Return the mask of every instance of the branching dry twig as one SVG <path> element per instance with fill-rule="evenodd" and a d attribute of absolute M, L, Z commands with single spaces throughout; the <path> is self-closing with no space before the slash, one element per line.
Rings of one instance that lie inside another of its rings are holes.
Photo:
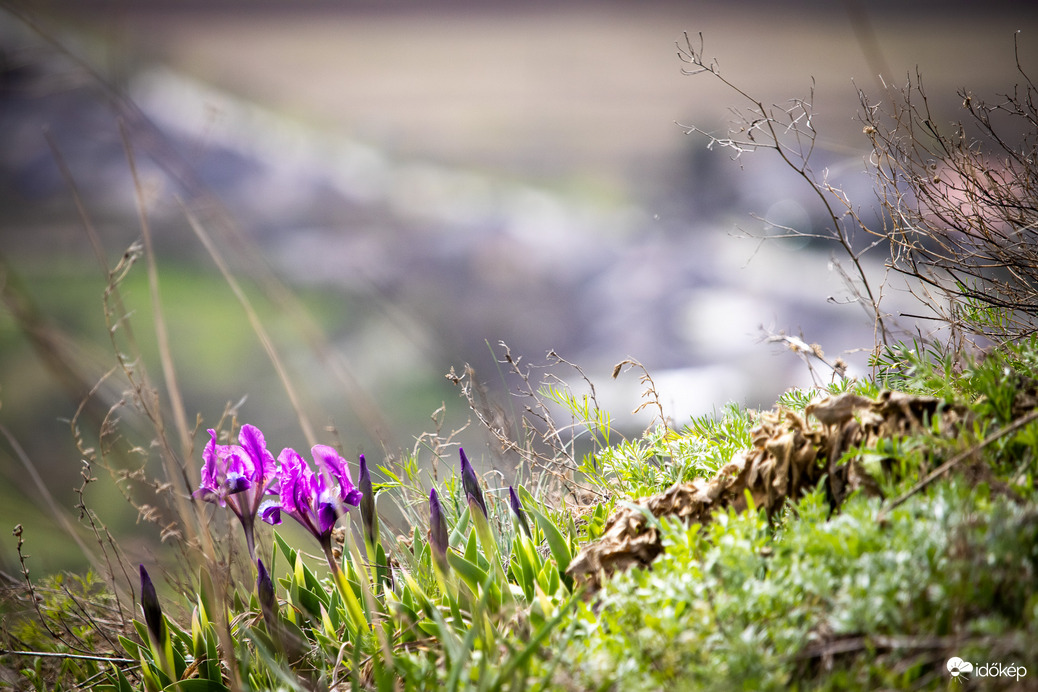
<path fill-rule="evenodd" d="M 1038 409 L 1034 409 L 1029 413 L 1019 418 L 1003 428 L 991 434 L 980 442 L 966 450 L 954 456 L 930 473 L 909 490 L 888 504 L 877 514 L 876 521 L 880 522 L 884 521 L 889 512 L 902 504 L 911 497 L 920 492 L 961 462 L 973 456 L 982 449 L 1038 419 Z"/>
<path fill-rule="evenodd" d="M 937 317 L 955 330 L 1001 342 L 1012 341 L 1038 332 L 1038 89 L 1020 63 L 1018 44 L 1016 67 L 1020 84 L 991 104 L 962 89 L 959 93 L 966 119 L 946 131 L 931 105 L 919 73 L 903 87 L 888 87 L 882 103 L 859 91 L 864 129 L 873 146 L 872 164 L 879 187 L 880 202 L 890 218 L 886 234 L 891 240 L 891 267 L 919 282 L 919 299 Z"/>
<path fill-rule="evenodd" d="M 669 429 L 668 419 L 663 408 L 655 383 L 646 367 L 634 358 L 627 358 L 614 366 L 611 377 L 617 380 L 624 368 L 641 370 L 641 374 L 639 379 L 640 383 L 646 387 L 641 396 L 643 400 L 631 413 L 636 414 L 649 407 L 655 408 L 657 412 L 653 417 L 646 431 L 647 432 L 657 425 L 665 430 Z"/>
<path fill-rule="evenodd" d="M 518 460 L 512 473 L 517 476 L 530 472 L 540 483 L 549 477 L 554 487 L 545 486 L 544 490 L 561 490 L 572 497 L 600 496 L 602 492 L 576 480 L 578 430 L 585 428 L 589 422 L 573 420 L 568 426 L 557 422 L 548 402 L 550 388 L 569 392 L 569 386 L 550 369 L 560 365 L 574 368 L 590 388 L 588 403 L 595 410 L 599 410 L 593 384 L 581 369 L 552 351 L 548 355 L 548 365 L 533 366 L 523 363 L 522 358 L 513 355 L 506 344 L 499 343 L 503 353 L 498 360 L 520 383 L 512 395 L 524 401 L 521 412 L 509 414 L 491 401 L 477 381 L 475 371 L 468 365 L 460 376 L 452 368 L 446 378 L 458 386 L 480 424 L 492 435 L 502 455 L 517 455 Z M 543 370 L 541 381 L 537 382 L 533 376 L 534 367 Z M 544 474 L 534 476 L 535 470 Z"/>
<path fill-rule="evenodd" d="M 720 147 L 733 152 L 733 159 L 762 149 L 774 151 L 788 168 L 795 172 L 811 189 L 821 205 L 830 224 L 825 233 L 808 233 L 793 229 L 786 229 L 786 236 L 818 238 L 835 242 L 854 267 L 855 279 L 842 275 L 855 300 L 863 305 L 874 322 L 877 343 L 887 343 L 892 331 L 880 306 L 881 288 L 874 288 L 867 274 L 863 260 L 864 255 L 881 243 L 874 242 L 861 249 L 856 247 L 856 230 L 869 231 L 844 193 L 828 182 L 825 171 L 820 176 L 813 168 L 811 162 L 818 136 L 813 123 L 813 85 L 808 99 L 791 99 L 787 107 L 766 106 L 722 74 L 716 59 L 706 60 L 701 33 L 696 47 L 686 32 L 683 44 L 678 44 L 678 57 L 692 68 L 682 70 L 685 75 L 709 74 L 747 103 L 747 110 L 733 109 L 735 117 L 734 128 L 721 137 L 696 126 L 682 125 L 687 134 L 697 133 L 707 137 L 709 148 Z"/>
<path fill-rule="evenodd" d="M 840 357 L 829 360 L 819 344 L 815 343 L 808 344 L 803 338 L 788 335 L 783 332 L 773 333 L 767 332 L 762 325 L 761 329 L 765 332 L 764 342 L 769 343 L 782 343 L 791 351 L 800 357 L 807 367 L 816 385 L 822 385 L 822 379 L 818 377 L 812 364 L 812 360 L 816 360 L 827 366 L 831 370 L 833 379 L 837 378 L 846 379 L 848 364 Z"/>

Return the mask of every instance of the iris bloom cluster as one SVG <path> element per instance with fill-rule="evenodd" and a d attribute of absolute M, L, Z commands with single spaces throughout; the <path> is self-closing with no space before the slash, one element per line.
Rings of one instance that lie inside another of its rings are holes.
<path fill-rule="evenodd" d="M 319 542 L 327 555 L 331 556 L 331 534 L 337 519 L 351 507 L 361 503 L 362 493 L 354 484 L 346 461 L 331 446 L 315 445 L 311 451 L 317 467 L 316 473 L 295 450 L 286 447 L 276 460 L 267 449 L 262 432 L 253 425 L 244 425 L 239 436 L 240 445 L 217 445 L 215 431 L 209 430 L 211 438 L 204 451 L 200 488 L 193 494 L 196 498 L 230 508 L 242 524 L 250 557 L 255 562 L 254 524 L 257 515 L 270 524 L 281 524 L 283 514 L 290 516 L 308 530 Z M 272 495 L 278 495 L 276 502 L 268 498 Z"/>
<path fill-rule="evenodd" d="M 347 601 L 354 596 L 333 553 L 332 534 L 338 519 L 352 507 L 360 506 L 366 541 L 370 547 L 377 541 L 377 516 L 375 512 L 373 487 L 365 459 L 360 456 L 360 489 L 354 483 L 347 463 L 331 446 L 315 445 L 311 450 L 316 469 L 312 468 L 300 454 L 291 448 L 284 448 L 275 461 L 260 430 L 253 425 L 243 425 L 239 437 L 239 445 L 218 445 L 215 431 L 209 430 L 211 438 L 204 451 L 200 486 L 193 497 L 230 508 L 242 524 L 250 556 L 258 570 L 257 589 L 263 603 L 270 600 L 269 576 L 255 553 L 254 529 L 257 516 L 271 525 L 282 524 L 283 514 L 291 517 L 311 533 L 321 546 L 340 592 Z M 436 489 L 430 491 L 430 543 L 435 561 L 443 574 L 450 568 L 447 558 L 449 538 L 445 516 Z M 487 506 L 479 480 L 464 451 L 459 449 L 463 491 L 478 528 L 486 529 Z M 510 489 L 510 504 L 528 535 L 530 530 L 515 491 Z M 278 500 L 267 499 L 276 494 Z"/>

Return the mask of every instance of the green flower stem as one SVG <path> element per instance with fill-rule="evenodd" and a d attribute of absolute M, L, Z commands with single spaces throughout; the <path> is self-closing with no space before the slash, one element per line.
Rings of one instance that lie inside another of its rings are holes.
<path fill-rule="evenodd" d="M 485 515 L 479 511 L 477 502 L 470 496 L 469 501 L 470 514 L 478 537 L 483 549 L 484 555 L 490 564 L 497 585 L 501 592 L 500 596 L 502 604 L 513 605 L 514 599 L 508 586 L 508 580 L 501 561 L 498 545 Z"/>
<path fill-rule="evenodd" d="M 360 581 L 360 587 L 368 613 L 368 621 L 369 627 L 373 632 L 383 653 L 383 664 L 391 671 L 394 667 L 394 657 L 383 624 L 384 612 L 380 609 L 380 605 L 372 591 L 372 585 L 378 587 L 381 583 L 378 576 L 377 567 L 372 559 L 370 566 L 370 581 L 359 578 L 361 573 L 358 569 L 358 577 Z M 351 533 L 347 533 L 345 546 L 355 565 L 363 563 L 363 557 L 360 553 L 358 546 Z M 373 551 L 368 554 L 373 555 Z"/>
<path fill-rule="evenodd" d="M 247 548 L 251 561 L 255 568 L 257 559 L 255 544 L 255 515 L 242 515 L 241 521 L 246 540 Z"/>
<path fill-rule="evenodd" d="M 363 608 L 353 589 L 333 554 L 330 533 L 327 538 L 322 538 L 321 545 L 340 596 L 344 603 L 349 620 L 352 624 L 351 630 L 359 637 L 368 627 L 368 621 Z"/>

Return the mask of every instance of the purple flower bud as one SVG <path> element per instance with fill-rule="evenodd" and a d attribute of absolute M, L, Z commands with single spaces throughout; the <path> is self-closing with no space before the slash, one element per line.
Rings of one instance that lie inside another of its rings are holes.
<path fill-rule="evenodd" d="M 461 463 L 463 487 L 467 498 L 470 503 L 475 503 L 480 509 L 486 518 L 488 515 L 487 507 L 479 481 L 463 449 L 459 448 Z"/>
<path fill-rule="evenodd" d="M 509 485 L 509 494 L 510 506 L 513 512 L 519 521 L 522 528 L 528 537 L 532 538 L 532 533 L 526 517 L 521 505 L 517 494 L 513 487 Z"/>
<path fill-rule="evenodd" d="M 162 611 L 160 606 L 155 588 L 145 567 L 141 563 L 140 567 L 141 593 L 141 605 L 147 628 L 155 646 L 161 650 L 165 645 L 165 631 Z"/>
<path fill-rule="evenodd" d="M 373 490 L 370 474 L 365 458 L 362 453 L 359 457 L 360 470 L 359 475 L 359 488 L 362 495 L 359 506 L 366 537 L 369 544 L 373 546 L 377 543 L 378 535 L 378 523 Z"/>
<path fill-rule="evenodd" d="M 257 594 L 264 619 L 270 627 L 277 609 L 276 595 L 272 581 L 263 564 L 261 559 L 257 559 L 258 574 L 257 579 Z"/>
<path fill-rule="evenodd" d="M 446 558 L 449 539 L 447 524 L 436 489 L 432 488 L 429 497 L 430 517 L 428 539 L 434 557 L 445 571 L 448 565 Z"/>

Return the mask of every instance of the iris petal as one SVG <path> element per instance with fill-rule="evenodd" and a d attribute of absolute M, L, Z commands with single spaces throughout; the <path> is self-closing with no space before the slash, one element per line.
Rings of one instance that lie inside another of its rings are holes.
<path fill-rule="evenodd" d="M 362 493 L 354 484 L 346 461 L 331 447 L 324 445 L 316 445 L 311 449 L 315 460 L 328 473 L 329 479 L 337 482 L 339 486 L 339 498 L 345 505 L 356 506 L 361 502 Z M 322 479 L 322 491 L 326 488 Z"/>
<path fill-rule="evenodd" d="M 317 522 L 317 527 L 321 535 L 331 532 L 338 518 L 338 512 L 334 503 L 327 502 L 323 502 L 318 505 L 316 515 Z"/>
<path fill-rule="evenodd" d="M 239 436 L 239 441 L 247 456 L 250 468 L 250 477 L 256 484 L 262 484 L 274 474 L 274 459 L 271 453 L 267 450 L 264 437 L 261 431 L 254 426 L 247 424 L 242 427 Z"/>
<path fill-rule="evenodd" d="M 203 454 L 204 464 L 201 470 L 201 486 L 210 490 L 215 490 L 217 481 L 217 465 L 216 442 L 216 433 L 211 428 L 208 432 L 212 436 L 204 449 Z"/>
<path fill-rule="evenodd" d="M 272 525 L 278 525 L 282 523 L 281 514 L 281 504 L 271 501 L 266 503 L 261 507 L 259 512 L 262 520 Z"/>
<path fill-rule="evenodd" d="M 216 503 L 220 506 L 226 506 L 223 496 L 219 493 L 207 487 L 199 487 L 191 496 L 206 502 Z"/>
<path fill-rule="evenodd" d="M 251 488 L 253 484 L 247 477 L 238 473 L 228 473 L 226 481 L 226 494 L 229 495 L 243 492 Z"/>
<path fill-rule="evenodd" d="M 265 505 L 261 515 L 265 522 L 276 523 L 282 511 L 291 516 L 321 541 L 327 540 L 340 515 L 348 505 L 356 506 L 360 501 L 363 493 L 353 485 L 347 463 L 333 448 L 325 445 L 315 445 L 311 451 L 319 472 L 314 472 L 296 451 L 290 448 L 284 449 L 279 456 L 276 477 L 269 487 L 278 489 L 279 500 L 275 508 Z"/>

